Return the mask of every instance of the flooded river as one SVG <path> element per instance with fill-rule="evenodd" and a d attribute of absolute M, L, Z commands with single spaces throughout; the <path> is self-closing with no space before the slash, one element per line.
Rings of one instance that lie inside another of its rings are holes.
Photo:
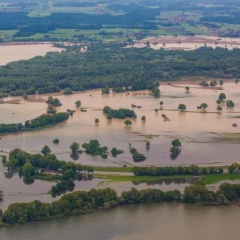
<path fill-rule="evenodd" d="M 31 223 L 24 225 L 17 225 L 2 229 L 0 229 L 0 239 L 7 240 L 11 240 L 15 239 L 22 240 L 28 239 L 43 240 L 41 239 L 50 240 L 54 239 L 63 240 L 69 239 L 76 240 L 82 239 L 87 240 L 155 240 L 193 240 L 191 239 L 200 240 L 206 239 L 217 240 L 224 240 L 229 239 L 234 240 L 238 240 L 240 232 L 238 224 L 240 219 L 240 209 L 238 206 L 216 207 L 202 207 L 185 204 L 163 203 L 161 204 L 150 204 L 118 207 L 118 208 L 106 211 L 98 211 L 91 214 L 63 219 L 54 221 Z"/>

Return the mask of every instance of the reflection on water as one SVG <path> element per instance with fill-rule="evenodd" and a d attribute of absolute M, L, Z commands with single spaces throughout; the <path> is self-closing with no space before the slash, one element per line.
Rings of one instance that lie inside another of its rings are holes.
<path fill-rule="evenodd" d="M 136 92 L 128 94 L 124 93 L 106 96 L 102 96 L 100 90 L 94 90 L 66 96 L 58 96 L 63 105 L 57 111 L 66 111 L 66 109 L 76 109 L 75 115 L 67 121 L 51 128 L 30 132 L 1 136 L 0 143 L 0 150 L 4 154 L 15 148 L 21 148 L 32 153 L 39 153 L 44 145 L 48 145 L 59 160 L 73 161 L 70 157 L 70 146 L 73 142 L 77 142 L 81 145 L 91 139 L 98 139 L 101 145 L 108 147 L 109 154 L 107 159 L 82 153 L 76 163 L 99 166 L 156 166 L 172 165 L 217 163 L 221 165 L 235 161 L 239 161 L 239 144 L 222 140 L 212 143 L 212 138 L 218 138 L 218 133 L 230 133 L 237 138 L 239 131 L 239 127 L 233 128 L 232 125 L 235 121 L 240 126 L 239 118 L 231 118 L 235 116 L 240 116 L 240 84 L 230 83 L 224 83 L 223 90 L 202 89 L 195 85 L 188 84 L 190 88 L 190 93 L 186 94 L 184 84 L 177 87 L 166 85 L 161 86 L 161 99 L 155 99 L 147 95 L 147 91 Z M 9 180 L 2 176 L 6 170 L 0 164 L 0 188 L 5 193 L 6 204 L 17 200 L 26 201 L 33 201 L 35 197 L 28 194 L 38 194 L 39 199 L 45 201 L 52 201 L 51 196 L 47 193 L 53 184 L 36 180 L 30 185 L 26 185 L 15 175 Z M 0 119 L 0 123 L 23 122 L 45 113 L 47 106 L 44 102 L 35 102 L 21 101 L 21 104 L 0 104 Z M 101 110 L 106 104 L 114 108 L 131 108 L 132 103 L 143 107 L 135 110 L 138 118 L 132 121 L 132 127 L 124 127 L 124 120 L 114 119 L 109 123 Z M 216 112 L 216 100 L 221 92 L 225 93 L 228 99 L 234 100 L 235 106 L 230 112 L 223 104 L 223 110 L 220 114 Z M 172 162 L 169 150 L 174 138 L 179 138 L 182 144 L 181 154 Z M 148 158 L 143 162 L 134 163 L 129 148 L 129 143 Z M 96 187 L 101 180 L 94 180 L 87 182 L 76 182 L 75 190 L 87 190 L 92 187 Z M 112 183 L 107 186 L 114 187 L 119 193 L 134 186 L 133 183 Z M 158 185 L 163 190 L 184 189 L 185 182 L 177 185 L 165 183 Z M 114 157 L 109 153 L 113 147 L 124 150 L 123 154 Z M 195 108 L 205 101 L 209 106 L 206 114 Z M 179 113 L 176 109 L 180 103 L 186 104 L 188 112 Z M 77 100 L 81 101 L 87 112 L 82 112 L 74 106 Z M 154 109 L 160 107 L 159 101 L 164 101 L 163 108 L 156 113 Z M 147 183 L 141 183 L 136 187 L 141 188 L 148 187 Z M 162 114 L 166 115 L 171 121 L 164 121 Z M 142 123 L 141 118 L 145 114 L 147 122 Z M 59 138 L 60 144 L 53 144 L 53 140 Z M 146 149 L 146 141 L 150 141 L 150 149 Z M 99 124 L 95 125 L 95 117 L 100 120 Z M 6 192 L 10 192 L 12 187 L 12 198 Z M 45 101 L 49 96 L 41 96 Z M 27 195 L 20 194 L 25 191 Z M 33 189 L 38 189 L 34 193 Z"/>
<path fill-rule="evenodd" d="M 66 111 L 66 109 L 75 109 L 76 113 L 66 122 L 50 128 L 33 132 L 29 132 L 2 136 L 0 142 L 0 150 L 6 153 L 12 149 L 18 147 L 33 153 L 39 153 L 43 145 L 48 145 L 59 159 L 72 161 L 69 156 L 70 152 L 69 146 L 76 141 L 81 145 L 91 139 L 98 139 L 101 145 L 107 145 L 109 153 L 113 147 L 124 150 L 124 153 L 119 155 L 115 158 L 110 153 L 108 159 L 103 159 L 99 157 L 87 155 L 84 153 L 79 155 L 79 159 L 74 162 L 83 164 L 108 166 L 113 165 L 121 166 L 126 165 L 159 165 L 204 164 L 214 162 L 224 163 L 238 160 L 239 156 L 238 144 L 231 143 L 227 143 L 223 140 L 217 143 L 211 143 L 213 138 L 218 132 L 238 133 L 240 129 L 232 127 L 232 123 L 240 123 L 238 118 L 233 119 L 232 117 L 240 115 L 240 84 L 230 83 L 225 83 L 223 86 L 224 90 L 201 89 L 196 86 L 188 84 L 190 88 L 190 92 L 185 99 L 185 84 L 178 87 L 173 87 L 168 85 L 164 85 L 160 87 L 162 95 L 160 99 L 155 99 L 144 95 L 147 91 L 131 93 L 130 95 L 124 93 L 106 96 L 102 96 L 100 90 L 94 90 L 66 96 L 58 96 L 63 105 L 57 111 Z M 24 101 L 22 104 L 0 104 L 0 111 L 4 113 L 0 117 L 0 122 L 24 122 L 25 120 L 33 118 L 45 112 L 47 107 L 46 103 L 37 103 Z M 131 127 L 124 126 L 124 120 L 114 119 L 111 122 L 107 121 L 101 110 L 106 104 L 114 108 L 131 108 L 132 103 L 143 106 L 141 109 L 135 109 L 138 118 L 132 121 L 133 123 Z M 230 111 L 226 106 L 222 106 L 223 110 L 221 114 L 216 111 L 216 100 L 222 91 L 227 95 L 227 99 L 232 99 L 235 104 L 234 109 Z M 171 161 L 169 149 L 174 138 L 179 138 L 182 144 L 181 154 L 173 161 Z M 144 162 L 134 163 L 132 156 L 129 150 L 129 143 L 141 153 L 143 153 L 147 158 Z M 81 100 L 82 104 L 88 111 L 82 112 L 74 106 L 77 100 Z M 208 105 L 207 113 L 196 109 L 204 100 Z M 180 103 L 186 104 L 188 112 L 181 112 L 175 111 Z M 153 110 L 160 107 L 159 100 L 164 102 L 163 109 L 157 113 Z M 56 138 L 60 139 L 60 144 L 56 145 L 51 142 Z M 146 122 L 143 124 L 140 117 L 146 115 Z M 171 121 L 164 121 L 162 114 L 166 115 Z M 146 149 L 146 141 L 150 141 L 150 150 Z M 95 123 L 95 117 L 101 121 L 97 126 Z M 46 100 L 48 96 L 42 97 Z M 176 96 L 182 97 L 184 98 L 176 98 Z"/>

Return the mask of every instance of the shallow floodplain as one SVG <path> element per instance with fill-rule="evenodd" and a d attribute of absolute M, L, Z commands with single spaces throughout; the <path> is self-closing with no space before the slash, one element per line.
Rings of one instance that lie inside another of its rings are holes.
<path fill-rule="evenodd" d="M 110 155 L 107 159 L 80 153 L 78 162 L 82 164 L 99 166 L 148 165 L 154 165 L 158 166 L 165 165 L 200 164 L 224 164 L 239 160 L 239 127 L 232 127 L 233 122 L 239 124 L 240 119 L 235 117 L 240 116 L 240 84 L 226 83 L 222 86 L 223 90 L 202 88 L 200 86 L 187 84 L 174 86 L 164 85 L 160 87 L 161 97 L 157 99 L 151 97 L 147 91 L 106 95 L 102 95 L 100 90 L 88 91 L 67 96 L 63 95 L 57 96 L 63 104 L 56 109 L 59 111 L 66 111 L 66 109 L 75 109 L 76 113 L 67 121 L 51 128 L 37 131 L 2 136 L 0 141 L 2 151 L 6 153 L 17 147 L 35 153 L 40 151 L 43 145 L 49 145 L 52 151 L 59 159 L 70 160 L 70 151 L 69 146 L 75 141 L 81 144 L 92 139 L 98 139 L 101 145 L 106 145 L 110 151 L 113 146 L 125 151 L 115 158 Z M 40 115 L 46 111 L 47 106 L 46 102 L 28 102 L 20 99 L 20 104 L 0 104 L 1 118 L 0 123 L 22 122 Z M 102 111 L 103 106 L 108 105 L 112 108 L 131 108 L 131 104 L 140 105 L 142 109 L 134 109 L 138 117 L 129 128 L 124 125 L 124 120 L 114 119 L 108 122 Z M 228 99 L 234 100 L 235 106 L 232 110 L 222 104 L 222 113 L 218 113 L 216 100 L 221 92 L 225 93 Z M 175 161 L 170 158 L 169 149 L 174 138 L 179 138 L 182 143 L 182 152 Z M 147 160 L 135 164 L 129 150 L 129 143 L 140 152 L 146 155 Z M 79 99 L 82 103 L 82 107 L 86 108 L 88 112 L 82 112 L 73 104 Z M 179 103 L 186 104 L 187 108 L 186 112 L 176 111 Z M 196 108 L 203 102 L 208 103 L 208 108 L 204 111 Z M 160 101 L 164 101 L 163 108 L 156 113 L 153 109 L 160 108 Z M 60 144 L 55 146 L 52 142 L 54 138 L 59 138 Z M 163 121 L 162 114 L 166 115 L 171 121 Z M 46 100 L 48 96 L 38 96 L 38 100 Z M 190 86 L 190 92 L 186 94 L 185 85 Z M 151 145 L 148 151 L 145 146 L 147 140 Z M 141 121 L 142 115 L 146 115 L 146 122 Z M 95 124 L 95 118 L 100 120 L 100 124 Z"/>

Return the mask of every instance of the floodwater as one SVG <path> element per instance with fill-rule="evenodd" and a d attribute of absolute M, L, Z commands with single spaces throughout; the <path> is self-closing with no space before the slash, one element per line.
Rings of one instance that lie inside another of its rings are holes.
<path fill-rule="evenodd" d="M 32 58 L 36 56 L 44 56 L 47 52 L 51 52 L 56 51 L 60 52 L 63 50 L 52 46 L 52 44 L 33 44 L 27 45 L 29 44 L 25 44 L 23 45 L 0 45 L 0 66 L 6 64 L 10 62 L 21 60 L 26 60 Z"/>
<path fill-rule="evenodd" d="M 234 240 L 238 240 L 240 232 L 239 226 L 240 214 L 240 208 L 237 206 L 215 207 L 204 207 L 185 204 L 169 203 L 162 203 L 158 204 L 151 204 L 128 206 L 120 207 L 106 211 L 98 211 L 88 215 L 79 216 L 46 222 L 39 222 L 22 225 L 16 225 L 0 229 L 0 239 L 9 240 L 16 239 L 23 240 L 28 239 L 43 240 L 41 239 L 50 240 L 55 239 L 62 240 L 69 239 L 76 240 L 80 239 L 89 240 L 143 240 L 147 239 L 152 240 L 193 240 L 191 239 L 200 240 L 204 239 L 219 240 L 224 240 L 229 239 Z"/>
<path fill-rule="evenodd" d="M 110 153 L 112 146 L 125 151 L 115 158 L 110 155 L 105 159 L 80 153 L 78 163 L 99 166 L 111 166 L 136 165 L 141 166 L 153 165 L 158 166 L 190 164 L 224 164 L 239 161 L 239 118 L 232 118 L 240 115 L 240 84 L 230 83 L 225 83 L 222 90 L 202 89 L 195 85 L 190 85 L 190 92 L 186 94 L 185 85 L 174 86 L 164 85 L 160 86 L 161 94 L 161 99 L 155 99 L 149 95 L 147 91 L 132 93 L 112 94 L 103 97 L 100 90 L 87 91 L 68 96 L 57 96 L 63 104 L 56 109 L 60 112 L 69 109 L 75 109 L 76 113 L 67 121 L 56 126 L 42 130 L 1 136 L 0 145 L 0 150 L 7 154 L 11 149 L 20 148 L 33 153 L 39 153 L 44 144 L 49 145 L 53 153 L 61 160 L 70 160 L 70 151 L 69 146 L 75 141 L 81 145 L 91 139 L 98 139 L 101 145 L 107 146 Z M 0 104 L 1 117 L 0 115 L 0 123 L 23 122 L 46 112 L 47 106 L 46 102 L 30 102 L 21 100 L 21 104 Z M 131 104 L 141 105 L 142 109 L 134 109 L 138 117 L 133 123 L 131 127 L 124 126 L 124 120 L 114 119 L 109 123 L 101 109 L 106 105 L 115 108 L 131 108 Z M 221 92 L 225 93 L 228 99 L 234 100 L 235 108 L 229 109 L 222 104 L 222 114 L 216 111 L 216 100 Z M 182 143 L 182 150 L 177 159 L 172 160 L 169 153 L 173 138 L 179 138 Z M 147 160 L 140 163 L 134 163 L 129 148 L 129 143 L 141 153 L 146 154 Z M 73 104 L 79 99 L 82 103 L 82 107 L 86 107 L 87 112 L 82 112 Z M 177 112 L 178 103 L 186 104 L 188 112 Z M 209 107 L 205 112 L 196 108 L 203 102 L 207 103 Z M 164 101 L 163 108 L 156 113 L 154 109 L 160 107 L 159 101 Z M 59 137 L 60 145 L 53 145 L 52 140 Z M 166 114 L 170 121 L 163 121 L 162 114 Z M 148 151 L 145 146 L 147 140 L 151 145 Z M 142 115 L 146 115 L 146 122 L 141 121 Z M 99 124 L 95 124 L 95 118 L 100 120 Z M 238 127 L 233 127 L 232 123 L 237 123 Z M 45 101 L 48 96 L 41 96 Z"/>
<path fill-rule="evenodd" d="M 192 37 L 186 36 L 179 36 L 175 37 L 171 36 L 167 36 L 163 37 L 151 37 L 141 40 L 137 41 L 134 45 L 134 47 L 139 47 L 137 48 L 145 47 L 147 42 L 151 43 L 150 44 L 150 47 L 154 49 L 158 49 L 162 48 L 168 50 L 193 50 L 205 46 L 214 48 L 218 47 L 225 48 L 231 50 L 234 48 L 240 48 L 240 38 L 225 38 L 210 36 L 196 36 Z"/>
<path fill-rule="evenodd" d="M 39 153 L 43 145 L 47 144 L 59 159 L 71 161 L 69 147 L 74 140 L 81 144 L 92 139 L 98 139 L 102 145 L 107 145 L 110 151 L 113 146 L 124 150 L 124 154 L 114 158 L 109 154 L 108 159 L 81 154 L 77 163 L 100 166 L 147 165 L 165 166 L 170 165 L 197 164 L 201 165 L 212 164 L 227 164 L 239 160 L 239 118 L 231 118 L 240 115 L 240 85 L 233 83 L 225 83 L 222 90 L 202 89 L 194 85 L 190 85 L 190 93 L 186 93 L 183 85 L 176 87 L 165 85 L 161 86 L 161 99 L 154 99 L 145 91 L 128 94 L 112 94 L 103 97 L 100 90 L 88 91 L 68 96 L 57 96 L 63 104 L 58 110 L 75 109 L 76 113 L 66 122 L 50 128 L 33 132 L 14 134 L 1 136 L 0 143 L 0 150 L 5 154 L 17 147 L 33 153 Z M 74 217 L 48 222 L 32 223 L 21 226 L 17 225 L 8 228 L 0 229 L 0 239 L 8 240 L 17 239 L 49 239 L 86 239 L 111 240 L 160 239 L 192 239 L 201 240 L 205 238 L 223 240 L 228 239 L 235 240 L 239 239 L 239 207 L 235 206 L 221 207 L 201 207 L 190 205 L 163 203 L 120 207 L 109 211 L 98 211 L 89 215 Z M 5 210 L 9 204 L 16 202 L 28 202 L 37 199 L 44 202 L 52 202 L 60 197 L 53 198 L 47 193 L 54 183 L 35 180 L 33 184 L 25 184 L 16 173 L 6 178 L 4 174 L 7 170 L 0 164 L 0 188 L 4 194 L 4 201 L 0 203 L 0 208 Z M 178 189 L 183 192 L 184 187 L 190 184 L 186 179 L 151 182 L 114 182 L 95 179 L 91 181 L 76 182 L 75 190 L 88 190 L 92 188 L 112 187 L 119 193 L 132 187 L 139 189 L 156 188 L 164 191 Z M 0 104 L 0 123 L 24 122 L 46 112 L 47 106 L 45 102 L 30 102 L 17 98 L 6 98 L 4 104 Z M 59 51 L 48 45 L 19 46 L 14 50 L 14 46 L 0 46 L 1 57 L 4 49 L 6 57 L 0 59 L 0 65 L 20 59 L 26 59 L 39 55 L 43 55 L 50 50 Z M 122 120 L 115 119 L 110 122 L 107 121 L 101 109 L 106 105 L 116 108 L 131 108 L 131 104 L 141 105 L 142 109 L 134 109 L 138 116 L 131 127 L 125 127 Z M 223 106 L 222 114 L 216 113 L 216 101 L 220 92 L 226 93 L 227 97 L 235 102 L 235 107 L 231 110 Z M 182 150 L 177 159 L 172 160 L 169 155 L 170 142 L 175 138 L 179 138 L 182 143 Z M 129 143 L 147 156 L 147 160 L 141 163 L 134 163 L 129 152 Z M 203 113 L 195 108 L 203 102 L 208 103 L 207 113 Z M 179 103 L 185 103 L 189 112 L 181 113 L 176 110 Z M 87 112 L 82 112 L 73 105 L 78 100 L 82 101 L 82 106 L 87 108 Z M 164 102 L 163 109 L 157 113 L 153 110 L 159 107 L 159 100 Z M 170 122 L 164 122 L 160 115 L 164 113 L 169 118 Z M 56 138 L 60 138 L 60 144 L 55 146 L 52 142 Z M 147 140 L 151 143 L 150 149 L 146 151 L 145 144 Z M 10 104 L 11 100 L 19 99 L 20 104 Z M 140 119 L 143 114 L 147 119 L 144 124 Z M 93 120 L 98 117 L 100 122 L 97 126 Z M 36 96 L 40 99 L 46 100 L 48 96 Z M 214 190 L 219 186 L 215 184 L 209 187 Z M 232 127 L 232 123 L 237 123 L 238 127 Z M 225 136 L 232 141 L 226 142 Z M 19 54 L 19 59 L 14 57 Z"/>
<path fill-rule="evenodd" d="M 164 85 L 160 86 L 161 94 L 160 99 L 155 99 L 146 91 L 118 94 L 102 95 L 100 90 L 93 90 L 66 96 L 62 95 L 57 96 L 63 104 L 56 109 L 59 111 L 66 111 L 66 109 L 75 109 L 76 113 L 67 121 L 53 127 L 37 131 L 6 135 L 1 136 L 0 143 L 0 151 L 7 155 L 13 148 L 20 148 L 33 153 L 39 153 L 44 145 L 48 145 L 59 160 L 73 161 L 70 157 L 70 151 L 69 146 L 76 141 L 81 145 L 91 139 L 98 139 L 100 144 L 108 147 L 109 154 L 107 160 L 97 156 L 91 156 L 84 153 L 79 155 L 79 159 L 74 162 L 94 166 L 156 166 L 197 164 L 202 165 L 221 165 L 230 164 L 234 161 L 239 161 L 239 134 L 240 118 L 232 118 L 240 115 L 240 84 L 231 83 L 224 83 L 223 90 L 203 89 L 196 85 L 190 85 L 190 92 L 186 94 L 185 84 L 176 86 Z M 11 179 L 5 179 L 6 168 L 0 165 L 0 187 L 5 195 L 5 200 L 0 206 L 4 209 L 11 203 L 15 201 L 31 201 L 37 198 L 47 202 L 53 201 L 52 197 L 47 193 L 53 184 L 36 180 L 32 185 L 25 185 L 16 174 Z M 46 112 L 47 106 L 45 102 L 33 102 L 25 101 L 20 98 L 9 98 L 4 99 L 5 102 L 18 99 L 21 104 L 0 104 L 0 123 L 24 122 Z M 169 182 L 147 183 L 115 182 L 99 179 L 86 182 L 76 182 L 75 190 L 88 190 L 92 188 L 100 188 L 109 187 L 113 188 L 119 193 L 132 187 L 139 189 L 150 187 L 158 188 L 164 191 L 176 189 L 182 191 L 189 182 Z M 135 110 L 138 117 L 133 123 L 131 127 L 124 126 L 124 120 L 114 119 L 109 123 L 101 109 L 106 105 L 116 108 L 131 108 L 132 103 L 143 107 Z M 216 100 L 221 92 L 225 93 L 228 99 L 234 100 L 235 105 L 234 109 L 229 109 L 223 104 L 222 114 L 216 111 Z M 169 151 L 173 138 L 179 138 L 182 144 L 182 151 L 175 161 L 171 159 Z M 141 153 L 145 154 L 147 159 L 140 163 L 135 163 L 129 150 L 129 143 Z M 114 159 L 110 153 L 112 146 L 125 151 Z M 81 101 L 87 112 L 82 112 L 74 106 L 77 100 Z M 188 112 L 180 112 L 176 110 L 180 102 L 186 104 Z M 206 112 L 196 109 L 202 102 L 206 102 L 209 106 Z M 160 107 L 159 101 L 164 101 L 163 108 L 156 113 L 154 109 Z M 56 137 L 61 141 L 57 146 L 51 143 Z M 163 121 L 162 114 L 166 114 L 170 121 Z M 145 146 L 147 140 L 151 143 L 149 151 Z M 141 115 L 146 115 L 146 123 L 141 121 Z M 46 100 L 48 96 L 38 96 L 38 99 Z M 95 125 L 95 118 L 100 120 L 99 124 Z M 232 123 L 237 123 L 239 127 L 233 127 Z"/>

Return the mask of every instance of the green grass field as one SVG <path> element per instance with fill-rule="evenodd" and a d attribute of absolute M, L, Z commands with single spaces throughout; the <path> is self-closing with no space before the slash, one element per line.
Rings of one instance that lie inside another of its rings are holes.
<path fill-rule="evenodd" d="M 142 181 L 144 182 L 157 181 L 171 179 L 179 179 L 188 178 L 192 176 L 190 175 L 182 175 L 164 176 L 128 176 L 113 174 L 94 174 L 95 179 L 96 178 L 103 179 L 107 179 L 109 180 L 118 182 L 119 181 Z"/>
<path fill-rule="evenodd" d="M 205 182 L 207 185 L 215 183 L 220 181 L 233 180 L 240 180 L 240 173 L 227 173 L 225 174 L 214 174 L 204 175 L 205 181 Z"/>

